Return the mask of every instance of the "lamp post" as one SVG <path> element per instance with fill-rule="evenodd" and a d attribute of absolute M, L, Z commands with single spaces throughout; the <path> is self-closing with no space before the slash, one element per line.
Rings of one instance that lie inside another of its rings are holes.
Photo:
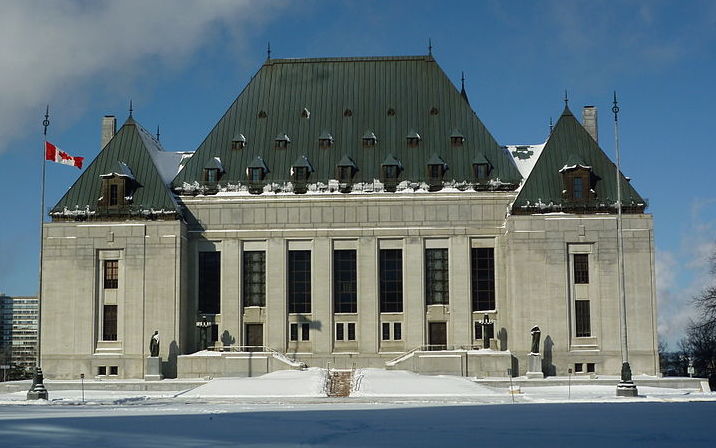
<path fill-rule="evenodd" d="M 202 320 L 197 322 L 196 325 L 200 330 L 200 346 L 202 350 L 207 349 L 208 345 L 208 329 L 211 324 L 208 321 L 206 315 L 202 315 Z"/>
<path fill-rule="evenodd" d="M 494 321 L 490 320 L 489 316 L 485 313 L 483 319 L 480 323 L 481 327 L 482 325 L 483 347 L 485 349 L 490 349 L 490 339 L 488 333 L 488 327 L 494 323 Z"/>
<path fill-rule="evenodd" d="M 618 291 L 620 302 L 620 329 L 622 358 L 621 379 L 617 386 L 616 396 L 621 396 L 634 397 L 638 395 L 637 387 L 633 382 L 628 356 L 628 348 L 625 287 L 623 231 L 620 158 L 620 153 L 618 119 L 619 108 L 617 103 L 616 92 L 614 92 L 614 98 L 612 110 L 614 115 L 615 131 L 616 167 L 617 207 L 617 225 Z"/>

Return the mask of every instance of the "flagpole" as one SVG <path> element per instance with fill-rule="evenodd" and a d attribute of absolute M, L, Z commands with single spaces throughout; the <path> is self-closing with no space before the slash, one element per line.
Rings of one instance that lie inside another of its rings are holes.
<path fill-rule="evenodd" d="M 43 263 L 44 233 L 45 183 L 47 135 L 47 129 L 50 123 L 49 118 L 49 105 L 47 105 L 43 123 L 43 144 L 41 161 L 42 165 L 41 174 L 40 228 L 39 263 L 39 278 L 38 301 L 37 336 L 37 351 L 36 366 L 31 387 L 27 394 L 27 399 L 48 399 L 48 393 L 43 383 L 43 376 L 41 368 L 41 324 Z"/>

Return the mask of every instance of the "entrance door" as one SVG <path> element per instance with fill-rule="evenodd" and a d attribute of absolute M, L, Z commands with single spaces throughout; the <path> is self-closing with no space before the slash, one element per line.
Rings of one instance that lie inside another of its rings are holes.
<path fill-rule="evenodd" d="M 429 331 L 428 333 L 429 339 L 428 343 L 430 347 L 430 350 L 447 350 L 447 337 L 446 322 L 429 322 Z"/>
<path fill-rule="evenodd" d="M 263 324 L 246 324 L 245 329 L 246 327 L 245 345 L 247 346 L 246 351 L 263 351 Z"/>

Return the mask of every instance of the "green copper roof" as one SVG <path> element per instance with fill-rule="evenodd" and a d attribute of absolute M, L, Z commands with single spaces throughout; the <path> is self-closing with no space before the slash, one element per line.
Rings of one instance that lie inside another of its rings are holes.
<path fill-rule="evenodd" d="M 125 177 L 131 177 L 137 186 L 132 195 L 131 203 L 127 209 L 120 213 L 113 213 L 113 215 L 130 216 L 152 216 L 174 214 L 179 210 L 173 195 L 165 183 L 154 160 L 161 161 L 164 154 L 168 156 L 164 162 L 174 163 L 175 170 L 179 160 L 176 153 L 164 153 L 158 142 L 144 129 L 130 117 L 75 182 L 50 212 L 53 217 L 82 217 L 99 216 L 103 213 L 98 210 L 98 201 L 101 195 L 102 176 L 108 177 L 112 173 Z"/>
<path fill-rule="evenodd" d="M 566 106 L 564 111 L 554 128 L 541 154 L 514 203 L 512 209 L 512 213 L 534 213 L 560 211 L 613 211 L 617 200 L 616 175 L 616 167 L 581 124 Z M 579 166 L 591 171 L 591 188 L 594 192 L 594 197 L 585 202 L 579 203 L 570 202 L 565 196 L 564 191 L 563 173 Z M 642 213 L 646 205 L 644 200 L 621 174 L 622 203 L 625 211 Z"/>
<path fill-rule="evenodd" d="M 471 163 L 478 153 L 483 153 L 493 164 L 490 177 L 518 185 L 521 177 L 508 153 L 502 150 L 468 104 L 431 56 L 403 57 L 299 59 L 268 60 L 253 78 L 208 135 L 172 183 L 174 189 L 203 179 L 203 169 L 208 159 L 219 156 L 226 171 L 221 182 L 246 182 L 246 167 L 260 155 L 271 170 L 265 182 L 289 181 L 291 166 L 298 156 L 306 154 L 315 170 L 310 180 L 324 182 L 335 177 L 336 167 L 344 156 L 349 156 L 358 169 L 353 181 L 362 182 L 381 178 L 381 162 L 391 153 L 403 164 L 400 180 L 420 181 L 426 178 L 426 163 L 434 153 L 451 166 L 445 180 L 472 180 Z M 246 136 L 246 148 L 232 150 L 231 139 L 240 134 Z M 451 145 L 450 137 L 457 128 L 466 139 L 462 146 Z M 417 146 L 409 147 L 406 136 L 414 134 L 422 138 Z M 319 138 L 327 135 L 334 139 L 329 147 L 319 147 Z M 375 133 L 376 146 L 365 146 L 362 138 Z M 286 134 L 290 142 L 284 147 L 277 147 L 275 139 Z"/>

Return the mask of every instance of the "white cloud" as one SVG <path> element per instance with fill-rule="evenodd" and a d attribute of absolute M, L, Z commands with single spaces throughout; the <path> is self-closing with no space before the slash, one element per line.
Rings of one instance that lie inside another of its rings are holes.
<path fill-rule="evenodd" d="M 261 21 L 278 2 L 273 1 L 251 2 L 247 0 L 133 0 L 111 1 L 63 0 L 53 2 L 33 0 L 3 0 L 0 12 L 0 113 L 0 152 L 6 149 L 8 142 L 25 134 L 28 128 L 36 129 L 37 116 L 43 112 L 45 103 L 58 102 L 76 95 L 81 98 L 87 95 L 87 86 L 108 85 L 129 78 L 147 63 L 159 64 L 163 67 L 178 67 L 214 37 L 228 35 L 241 47 L 238 30 L 244 30 Z"/>

